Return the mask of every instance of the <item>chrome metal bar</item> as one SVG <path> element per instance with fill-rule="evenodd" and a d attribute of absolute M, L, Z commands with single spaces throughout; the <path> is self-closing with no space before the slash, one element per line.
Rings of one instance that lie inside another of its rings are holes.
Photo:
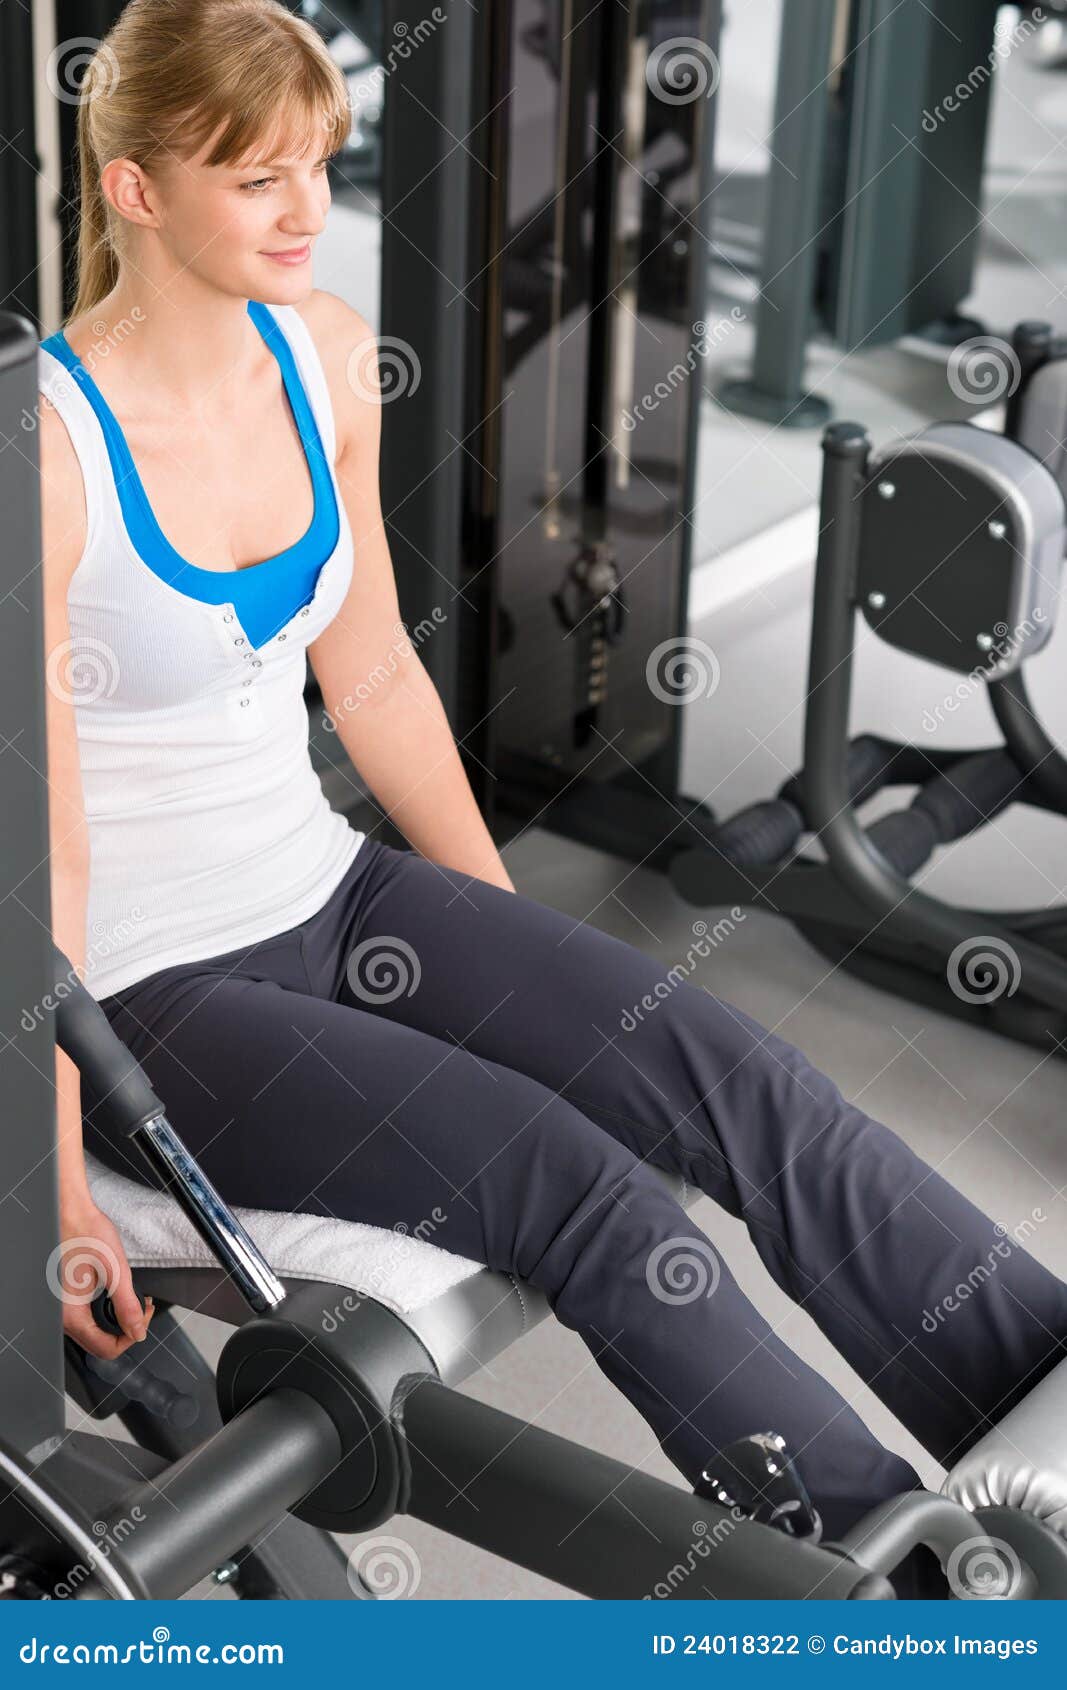
<path fill-rule="evenodd" d="M 164 1182 L 168 1189 L 254 1311 L 263 1312 L 276 1308 L 285 1300 L 286 1290 L 259 1249 L 162 1113 L 135 1130 L 129 1138 Z"/>

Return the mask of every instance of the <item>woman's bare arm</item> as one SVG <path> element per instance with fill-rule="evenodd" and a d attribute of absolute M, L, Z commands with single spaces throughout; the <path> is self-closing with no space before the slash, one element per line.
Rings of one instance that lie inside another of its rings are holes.
<path fill-rule="evenodd" d="M 379 495 L 380 401 L 344 377 L 355 346 L 374 346 L 374 336 L 363 318 L 333 295 L 315 293 L 306 313 L 327 370 L 338 433 L 337 472 L 354 540 L 355 560 L 351 585 L 337 616 L 308 650 L 328 714 L 347 753 L 382 808 L 418 852 L 432 860 L 510 890 L 515 890 L 476 802 L 439 695 L 402 621 Z M 361 371 L 375 365 L 372 351 L 358 360 Z M 440 617 L 446 619 L 452 607 L 443 593 Z M 432 639 L 434 629 L 428 626 L 417 633 Z"/>
<path fill-rule="evenodd" d="M 63 422 L 42 395 L 41 402 L 40 454 L 42 501 L 42 556 L 48 773 L 49 854 L 53 935 L 81 978 L 84 973 L 89 866 L 89 846 L 82 791 L 74 705 L 63 681 L 71 672 L 67 597 L 70 581 L 85 547 L 86 517 L 82 477 L 74 450 Z M 56 1061 L 59 1114 L 59 1156 L 61 1181 L 69 1189 L 85 1185 L 78 1070 L 57 1046 Z"/>
<path fill-rule="evenodd" d="M 42 580 L 46 674 L 45 689 L 52 933 L 80 980 L 85 973 L 90 854 L 78 749 L 67 603 L 68 588 L 84 549 L 87 523 L 81 470 L 64 423 L 42 394 L 40 402 L 40 454 L 42 526 Z M 57 1100 L 57 1173 L 61 1240 L 79 1240 L 77 1254 L 82 1262 L 92 1257 L 127 1336 L 116 1339 L 97 1328 L 85 1300 L 85 1285 L 70 1286 L 79 1296 L 64 1303 L 64 1329 L 94 1355 L 115 1358 L 144 1332 L 152 1313 L 151 1300 L 142 1316 L 119 1234 L 93 1201 L 85 1169 L 79 1070 L 57 1044 L 55 1060 Z"/>

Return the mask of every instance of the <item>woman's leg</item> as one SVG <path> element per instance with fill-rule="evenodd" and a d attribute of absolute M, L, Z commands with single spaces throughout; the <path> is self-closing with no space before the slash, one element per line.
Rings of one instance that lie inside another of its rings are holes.
<path fill-rule="evenodd" d="M 700 960 L 698 951 L 672 977 L 642 953 L 593 927 L 409 853 L 379 847 L 344 911 L 306 924 L 305 951 L 316 989 L 412 1028 L 431 1031 L 476 1055 L 525 1073 L 567 1100 L 638 1156 L 682 1173 L 744 1222 L 775 1282 L 803 1305 L 872 1389 L 937 1459 L 948 1466 L 1067 1353 L 1067 1287 L 890 1131 L 854 1107 L 797 1050 L 684 978 Z M 820 1396 L 811 1375 L 783 1352 L 754 1311 L 742 1311 L 732 1291 L 728 1347 L 713 1318 L 710 1348 L 691 1359 L 692 1379 L 673 1382 L 682 1444 L 691 1419 L 710 1437 L 739 1422 L 734 1410 L 717 1419 L 728 1375 L 738 1384 L 751 1430 L 769 1414 L 793 1440 L 814 1436 L 808 1416 L 792 1418 L 801 1394 L 827 1411 L 814 1443 L 799 1446 L 812 1491 L 825 1495 L 824 1462 L 833 1467 L 841 1401 Z M 399 939 L 418 961 L 396 954 L 414 989 L 393 991 L 387 958 Z M 668 1329 L 677 1310 L 667 1303 L 661 1313 Z M 805 1375 L 802 1392 L 785 1368 Z M 772 1394 L 760 1396 L 756 1374 Z M 708 1312 L 721 1311 L 718 1291 Z"/>
<path fill-rule="evenodd" d="M 691 1484 L 720 1446 L 755 1430 L 780 1429 L 803 1454 L 800 1464 L 830 1534 L 836 1535 L 881 1499 L 917 1484 L 913 1468 L 880 1445 L 845 1401 L 766 1328 L 717 1254 L 645 1161 L 566 1099 L 534 1079 L 454 1043 L 369 1011 L 302 993 L 296 953 L 281 943 L 232 973 L 178 969 L 106 1003 L 112 1024 L 140 1061 L 175 1127 L 225 1196 L 235 1204 L 327 1214 L 413 1231 L 432 1216 L 434 1242 L 541 1287 L 560 1321 L 580 1334 L 605 1375 L 631 1400 Z M 87 1146 L 113 1165 L 143 1179 L 143 1170 L 99 1136 L 91 1092 L 85 1096 Z M 418 937 L 429 968 L 438 937 L 433 921 Z M 685 1260 L 696 1260 L 697 1292 L 685 1277 Z M 454 1032 L 454 1006 L 443 1017 Z M 306 951 L 314 965 L 316 933 Z"/>

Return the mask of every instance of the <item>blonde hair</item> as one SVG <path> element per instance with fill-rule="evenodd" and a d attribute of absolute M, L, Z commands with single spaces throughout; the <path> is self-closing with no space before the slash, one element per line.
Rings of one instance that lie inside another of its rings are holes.
<path fill-rule="evenodd" d="M 339 152 L 349 134 L 350 118 L 346 81 L 313 27 L 274 0 L 130 0 L 89 63 L 78 95 L 77 136 L 80 189 L 76 298 L 67 322 L 93 309 L 116 285 L 121 255 L 121 225 L 101 189 L 101 171 L 114 158 L 129 158 L 147 172 L 167 161 L 192 157 L 223 124 L 207 164 L 235 165 L 257 145 L 285 134 L 302 152 L 322 124 L 326 138 L 324 153 Z"/>

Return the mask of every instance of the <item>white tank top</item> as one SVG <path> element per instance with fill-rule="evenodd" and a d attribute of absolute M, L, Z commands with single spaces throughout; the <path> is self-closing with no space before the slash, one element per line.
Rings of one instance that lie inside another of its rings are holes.
<path fill-rule="evenodd" d="M 319 911 L 347 872 L 365 836 L 329 805 L 311 763 L 305 688 L 307 647 L 335 617 L 351 580 L 353 539 L 334 469 L 335 425 L 325 376 L 308 327 L 293 306 L 266 307 L 289 346 L 315 420 L 337 503 L 339 538 L 318 573 L 311 599 L 261 645 L 254 647 L 231 602 L 209 603 L 180 591 L 148 566 L 129 537 L 98 412 L 58 357 L 39 347 L 39 387 L 61 414 L 81 464 L 87 511 L 86 546 L 67 593 L 71 648 L 49 654 L 47 683 L 74 704 L 90 851 L 85 984 L 98 1001 L 170 965 L 202 960 L 283 932 Z"/>

